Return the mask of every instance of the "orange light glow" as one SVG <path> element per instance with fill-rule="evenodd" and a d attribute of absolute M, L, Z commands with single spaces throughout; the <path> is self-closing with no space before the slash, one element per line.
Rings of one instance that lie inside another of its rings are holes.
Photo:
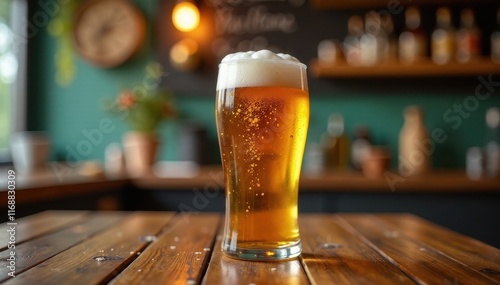
<path fill-rule="evenodd" d="M 189 2 L 179 2 L 174 8 L 172 14 L 172 20 L 175 27 L 180 31 L 184 32 L 188 32 L 192 31 L 198 27 L 200 20 L 200 16 L 198 8 L 193 3 Z"/>

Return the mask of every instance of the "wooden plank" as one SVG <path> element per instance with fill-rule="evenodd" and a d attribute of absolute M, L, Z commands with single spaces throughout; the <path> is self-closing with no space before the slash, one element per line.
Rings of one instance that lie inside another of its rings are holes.
<path fill-rule="evenodd" d="M 403 221 L 398 215 L 377 215 L 378 218 L 395 226 L 398 231 L 402 231 L 407 235 L 424 243 L 428 246 L 447 255 L 451 258 L 481 273 L 486 275 L 500 283 L 500 250 L 484 243 L 433 224 L 418 217 L 411 215 L 406 215 Z"/>
<path fill-rule="evenodd" d="M 153 174 L 136 178 L 132 178 L 132 183 L 137 187 L 146 190 L 163 190 L 166 188 L 180 190 L 192 191 L 195 188 L 199 188 L 203 191 L 204 190 L 213 191 L 218 190 L 223 192 L 224 186 L 224 175 L 221 165 L 209 165 L 205 166 L 201 166 L 198 173 L 194 173 L 192 177 L 159 177 Z"/>
<path fill-rule="evenodd" d="M 298 188 L 303 192 L 310 191 L 324 191 L 329 192 L 333 191 L 354 192 L 387 192 L 391 191 L 419 193 L 425 192 L 462 193 L 480 192 L 485 193 L 500 193 L 500 179 L 483 178 L 478 180 L 472 180 L 467 177 L 464 170 L 453 170 L 435 169 L 430 173 L 420 177 L 410 177 L 399 180 L 394 179 L 394 188 L 393 190 L 385 177 L 374 179 L 368 179 L 360 171 L 331 171 L 327 170 L 316 173 L 302 173 Z M 200 167 L 199 173 L 193 177 L 178 177 L 166 178 L 151 176 L 132 179 L 132 183 L 136 186 L 144 190 L 160 190 L 193 191 L 193 188 L 197 188 L 201 191 L 220 191 L 220 195 L 223 195 L 224 184 L 223 173 L 220 166 L 213 165 Z M 396 177 L 397 173 L 391 173 Z"/>
<path fill-rule="evenodd" d="M 95 214 L 88 216 L 86 220 L 82 220 L 78 223 L 76 223 L 70 227 L 54 232 L 42 236 L 26 242 L 15 247 L 16 259 L 20 261 L 16 265 L 15 275 L 19 275 L 22 272 L 40 263 L 82 241 L 112 224 L 116 222 L 125 216 L 123 213 L 111 212 Z M 10 278 L 7 274 L 11 271 L 7 267 L 11 249 L 6 249 L 0 253 L 0 282 Z M 62 216 L 66 212 L 61 212 Z"/>
<path fill-rule="evenodd" d="M 332 78 L 378 78 L 385 77 L 390 78 L 411 77 L 423 77 L 427 78 L 431 77 L 454 76 L 476 76 L 482 74 L 496 74 L 500 73 L 500 64 L 497 64 L 488 59 L 483 59 L 473 62 L 461 64 L 462 63 L 451 63 L 443 65 L 439 65 L 435 64 L 429 60 L 421 63 L 417 63 L 410 65 L 405 65 L 397 63 L 389 63 L 371 66 L 353 66 L 346 64 L 324 64 L 315 59 L 310 62 L 310 65 L 312 74 L 317 77 Z"/>
<path fill-rule="evenodd" d="M 152 243 L 140 256 L 109 284 L 199 284 L 211 255 L 216 235 L 221 218 L 220 214 L 183 214 L 178 216 L 170 223 L 172 226 L 168 230 L 161 234 L 157 241 Z"/>
<path fill-rule="evenodd" d="M 212 258 L 202 283 L 206 285 L 216 284 L 221 285 L 242 285 L 281 284 L 292 284 L 297 285 L 306 284 L 310 284 L 299 260 L 295 259 L 286 261 L 275 262 L 247 261 L 239 260 L 228 257 L 221 252 L 222 226 L 215 243 L 215 248 L 212 254 Z"/>
<path fill-rule="evenodd" d="M 340 10 L 347 9 L 357 9 L 380 8 L 386 9 L 390 11 L 393 10 L 397 10 L 401 7 L 406 7 L 412 5 L 431 5 L 435 6 L 439 5 L 474 4 L 482 4 L 495 3 L 494 0 L 402 0 L 398 1 L 376 0 L 312 0 L 311 4 L 314 8 L 323 10 L 330 9 L 336 9 Z"/>
<path fill-rule="evenodd" d="M 342 214 L 339 220 L 345 228 L 355 235 L 362 239 L 367 243 L 413 279 L 419 282 L 427 284 L 496 284 L 496 281 L 454 260 L 414 238 L 408 236 L 390 224 L 386 223 L 372 215 Z M 402 216 L 403 222 L 404 224 L 404 216 Z"/>
<path fill-rule="evenodd" d="M 18 219 L 13 222 L 18 224 L 16 226 L 16 245 L 31 239 L 42 235 L 79 222 L 90 212 L 87 211 L 46 211 L 34 215 Z M 0 234 L 0 250 L 6 249 L 9 241 L 9 235 L 5 234 Z M 6 223 L 0 224 L 0 233 L 7 233 L 7 229 L 11 227 Z"/>
<path fill-rule="evenodd" d="M 70 284 L 74 285 L 85 284 L 102 284 L 108 282 L 137 257 L 140 253 L 155 237 L 170 220 L 174 214 L 163 212 L 135 212 L 124 219 L 118 224 L 99 234 L 83 242 L 76 245 L 21 274 L 15 278 L 9 280 L 4 284 Z"/>
<path fill-rule="evenodd" d="M 320 285 L 325 284 L 414 284 L 416 283 L 383 257 L 358 238 L 354 236 L 339 225 L 331 215 L 307 215 L 299 218 L 302 246 L 303 246 L 302 261 L 308 276 L 311 283 Z"/>
<path fill-rule="evenodd" d="M 397 172 L 391 172 L 391 179 L 386 177 L 374 178 L 366 178 L 361 172 L 349 171 L 326 171 L 315 174 L 309 174 L 305 173 L 301 175 L 299 189 L 302 191 L 314 190 L 312 191 L 343 191 L 351 193 L 354 192 L 383 192 L 396 191 L 399 193 L 459 193 L 500 193 L 500 179 L 494 178 L 482 178 L 478 180 L 471 180 L 463 170 L 442 170 L 436 169 L 431 172 L 422 176 L 402 178 Z"/>

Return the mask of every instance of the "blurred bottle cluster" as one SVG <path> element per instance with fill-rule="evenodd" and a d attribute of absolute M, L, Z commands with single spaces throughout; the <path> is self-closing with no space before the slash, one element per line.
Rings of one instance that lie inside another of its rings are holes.
<path fill-rule="evenodd" d="M 318 46 L 318 58 L 321 63 L 330 64 L 346 63 L 355 66 L 371 66 L 391 62 L 397 62 L 408 65 L 431 60 L 436 64 L 442 65 L 451 62 L 467 63 L 476 60 L 481 57 L 483 49 L 482 41 L 483 34 L 476 24 L 475 11 L 467 7 L 460 12 L 460 24 L 458 28 L 453 25 L 451 9 L 444 7 L 436 9 L 436 25 L 430 35 L 423 29 L 420 9 L 414 5 L 405 9 L 405 26 L 399 35 L 395 33 L 393 18 L 387 14 L 381 14 L 371 10 L 363 17 L 359 15 L 354 15 L 349 18 L 347 25 L 347 35 L 343 41 L 333 40 L 322 40 Z M 500 8 L 497 13 L 496 26 L 490 37 L 489 42 L 491 46 L 491 60 L 496 63 L 500 63 Z"/>

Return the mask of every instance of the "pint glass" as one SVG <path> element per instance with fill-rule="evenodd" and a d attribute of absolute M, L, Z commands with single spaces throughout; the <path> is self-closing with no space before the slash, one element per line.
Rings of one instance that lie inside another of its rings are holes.
<path fill-rule="evenodd" d="M 225 254 L 235 258 L 253 260 L 276 260 L 293 258 L 300 254 L 301 248 L 298 224 L 298 185 L 309 120 L 309 98 L 306 73 L 306 66 L 292 56 L 263 51 L 231 54 L 225 57 L 220 64 L 216 92 L 216 121 L 225 182 L 226 205 L 224 233 L 222 243 L 222 249 Z"/>

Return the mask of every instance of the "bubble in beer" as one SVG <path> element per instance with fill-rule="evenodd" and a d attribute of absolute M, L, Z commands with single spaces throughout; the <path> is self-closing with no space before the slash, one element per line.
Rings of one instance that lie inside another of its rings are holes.
<path fill-rule="evenodd" d="M 242 247 L 264 241 L 269 245 L 295 245 L 299 237 L 297 223 L 297 199 L 298 179 L 307 130 L 309 115 L 309 97 L 307 89 L 306 67 L 295 58 L 289 55 L 277 54 L 265 51 L 239 53 L 226 56 L 219 66 L 219 74 L 217 86 L 216 114 L 222 162 L 225 170 L 227 208 L 224 246 L 230 248 L 235 246 Z"/>

